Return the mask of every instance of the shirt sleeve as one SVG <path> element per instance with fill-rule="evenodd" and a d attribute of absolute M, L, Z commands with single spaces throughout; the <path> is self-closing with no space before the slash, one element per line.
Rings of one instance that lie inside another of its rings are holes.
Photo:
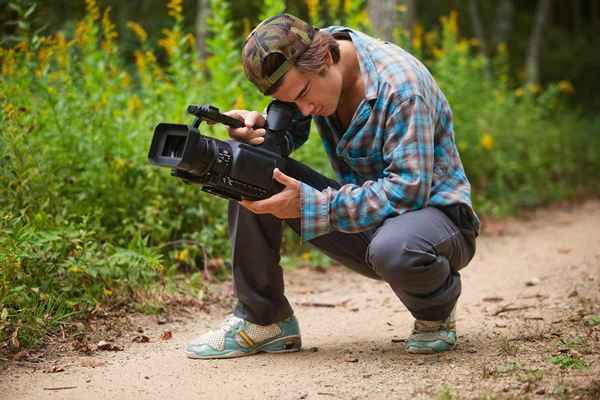
<path fill-rule="evenodd" d="M 330 188 L 319 191 L 305 184 L 301 185 L 301 232 L 303 240 L 309 240 L 334 230 L 345 232 L 360 232 L 379 225 L 388 217 L 399 215 L 407 211 L 426 207 L 430 196 L 433 171 L 434 147 L 434 130 L 432 113 L 421 97 L 417 95 L 390 107 L 385 124 L 384 140 L 382 154 L 385 167 L 379 179 L 367 181 L 360 186 L 353 184 L 346 184 L 337 190 Z"/>

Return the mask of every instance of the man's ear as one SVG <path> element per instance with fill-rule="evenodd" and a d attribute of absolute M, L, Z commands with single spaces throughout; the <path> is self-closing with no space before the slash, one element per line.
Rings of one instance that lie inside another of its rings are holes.
<path fill-rule="evenodd" d="M 329 67 L 334 64 L 333 59 L 333 55 L 332 57 L 331 51 L 327 51 L 326 56 L 324 62 L 325 60 L 325 65 L 327 65 Z"/>

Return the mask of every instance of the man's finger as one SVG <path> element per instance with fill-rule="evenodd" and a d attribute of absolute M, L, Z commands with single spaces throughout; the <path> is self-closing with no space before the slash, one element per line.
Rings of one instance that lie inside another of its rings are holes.
<path fill-rule="evenodd" d="M 278 182 L 284 185 L 285 186 L 295 186 L 297 181 L 293 178 L 290 177 L 286 175 L 277 168 L 275 168 L 273 172 L 273 178 Z"/>

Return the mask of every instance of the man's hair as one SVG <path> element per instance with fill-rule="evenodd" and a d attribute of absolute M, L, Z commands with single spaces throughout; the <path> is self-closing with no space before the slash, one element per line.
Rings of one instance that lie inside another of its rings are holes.
<path fill-rule="evenodd" d="M 324 70 L 325 62 L 328 53 L 330 53 L 334 64 L 338 64 L 340 57 L 339 45 L 331 33 L 322 31 L 317 31 L 310 46 L 291 64 L 301 72 L 306 73 L 310 72 L 315 73 L 320 73 Z M 281 64 L 285 61 L 285 57 L 278 53 L 273 53 L 266 57 L 262 64 L 262 76 L 269 76 L 274 73 Z M 281 86 L 284 76 L 271 86 L 266 94 L 269 95 L 276 91 Z"/>

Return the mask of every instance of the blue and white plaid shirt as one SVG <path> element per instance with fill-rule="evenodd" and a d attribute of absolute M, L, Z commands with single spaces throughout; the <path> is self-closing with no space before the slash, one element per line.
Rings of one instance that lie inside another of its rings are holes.
<path fill-rule="evenodd" d="M 414 57 L 399 47 L 344 27 L 330 27 L 324 29 L 330 33 L 348 32 L 356 49 L 365 86 L 365 97 L 358 107 L 346 131 L 338 132 L 328 117 L 313 116 L 333 168 L 343 186 L 338 189 L 329 188 L 319 191 L 303 183 L 301 187 L 301 234 L 305 241 L 335 230 L 346 232 L 360 232 L 376 227 L 386 219 L 413 210 L 431 206 L 445 206 L 462 203 L 472 208 L 470 196 L 470 185 L 464 171 L 454 140 L 451 109 L 446 99 L 426 67 Z"/>

